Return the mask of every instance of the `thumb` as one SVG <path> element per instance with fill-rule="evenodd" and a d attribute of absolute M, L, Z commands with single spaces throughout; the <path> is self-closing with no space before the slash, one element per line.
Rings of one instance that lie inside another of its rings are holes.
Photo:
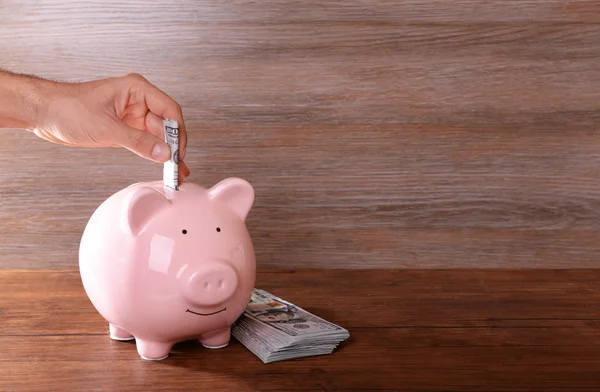
<path fill-rule="evenodd" d="M 115 136 L 117 145 L 127 149 L 142 157 L 153 161 L 163 163 L 170 159 L 171 154 L 169 145 L 148 132 L 122 125 Z"/>

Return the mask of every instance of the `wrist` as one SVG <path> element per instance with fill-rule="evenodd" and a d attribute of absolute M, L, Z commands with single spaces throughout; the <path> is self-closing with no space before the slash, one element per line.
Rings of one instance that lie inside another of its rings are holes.
<path fill-rule="evenodd" d="M 51 91 L 53 82 L 38 78 L 29 76 L 0 72 L 0 128 L 18 128 L 32 130 L 42 125 L 47 112 L 48 92 Z"/>

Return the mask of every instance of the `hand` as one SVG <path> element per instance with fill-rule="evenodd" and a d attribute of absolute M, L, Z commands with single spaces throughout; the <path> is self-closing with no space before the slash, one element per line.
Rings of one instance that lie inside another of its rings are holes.
<path fill-rule="evenodd" d="M 40 98 L 36 109 L 38 118 L 33 132 L 41 138 L 61 145 L 84 147 L 123 147 L 144 158 L 157 162 L 166 162 L 170 156 L 169 146 L 164 141 L 163 118 L 178 120 L 180 129 L 179 146 L 180 180 L 191 173 L 184 161 L 187 143 L 187 134 L 181 108 L 178 103 L 139 74 L 130 74 L 125 76 L 104 79 L 81 83 L 60 83 L 52 82 L 39 84 Z"/>

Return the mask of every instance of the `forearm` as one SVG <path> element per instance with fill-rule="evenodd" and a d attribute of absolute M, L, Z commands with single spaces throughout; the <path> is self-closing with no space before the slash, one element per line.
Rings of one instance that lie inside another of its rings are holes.
<path fill-rule="evenodd" d="M 17 128 L 33 130 L 38 125 L 45 106 L 45 100 L 43 92 L 53 82 L 30 76 L 16 74 L 0 70 L 0 128 Z"/>

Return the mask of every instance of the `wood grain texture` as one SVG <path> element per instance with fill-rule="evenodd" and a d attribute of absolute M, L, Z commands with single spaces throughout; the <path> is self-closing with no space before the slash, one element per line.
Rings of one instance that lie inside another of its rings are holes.
<path fill-rule="evenodd" d="M 314 270 L 258 271 L 257 285 L 349 329 L 351 337 L 331 355 L 280 362 L 265 365 L 235 340 L 224 350 L 207 350 L 192 341 L 176 345 L 170 357 L 160 363 L 140 360 L 132 342 L 115 342 L 108 339 L 106 325 L 87 300 L 76 271 L 0 271 L 0 385 L 7 390 L 114 390 L 309 391 L 566 391 L 597 390 L 600 386 L 597 368 L 600 364 L 600 270 L 516 270 L 463 269 L 459 270 Z"/>
<path fill-rule="evenodd" d="M 71 81 L 140 72 L 182 104 L 190 137 L 187 162 L 193 172 L 188 180 L 209 186 L 228 176 L 240 176 L 255 185 L 257 200 L 247 222 L 256 245 L 259 267 L 378 268 L 588 268 L 598 266 L 600 222 L 600 137 L 597 124 L 600 117 L 600 3 L 593 1 L 477 1 L 473 0 L 371 1 L 188 1 L 11 1 L 0 1 L 0 67 Z M 161 178 L 161 167 L 124 151 L 70 149 L 52 145 L 19 130 L 2 130 L 0 148 L 0 268 L 75 269 L 79 238 L 89 215 L 106 197 L 130 183 Z"/>

